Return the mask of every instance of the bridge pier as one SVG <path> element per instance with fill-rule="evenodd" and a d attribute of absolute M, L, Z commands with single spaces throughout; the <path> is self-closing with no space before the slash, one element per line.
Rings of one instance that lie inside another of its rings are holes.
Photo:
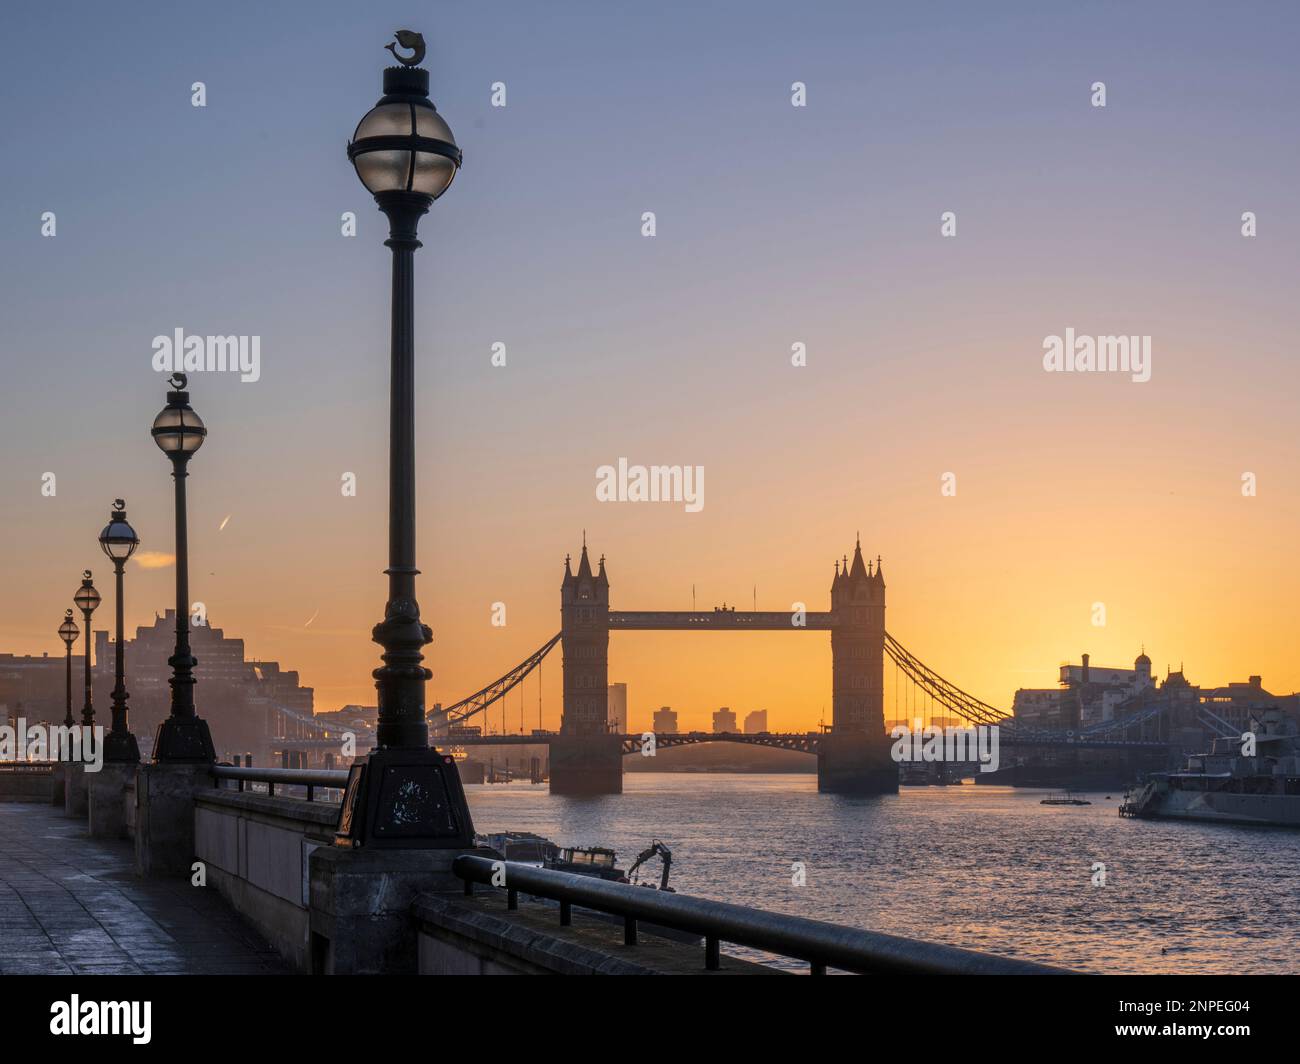
<path fill-rule="evenodd" d="M 560 795 L 590 795 L 621 794 L 623 789 L 622 740 L 618 735 L 561 735 L 552 739 L 550 745 L 550 793 Z"/>
<path fill-rule="evenodd" d="M 883 733 L 878 737 L 866 734 L 844 733 L 829 733 L 821 737 L 817 756 L 818 766 L 818 791 L 824 793 L 865 794 L 893 794 L 898 792 L 899 768 L 890 755 L 890 744 Z"/>

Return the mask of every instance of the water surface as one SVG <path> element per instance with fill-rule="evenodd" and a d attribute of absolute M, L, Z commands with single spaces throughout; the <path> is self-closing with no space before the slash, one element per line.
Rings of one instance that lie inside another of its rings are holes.
<path fill-rule="evenodd" d="M 477 831 L 526 830 L 561 843 L 615 847 L 623 868 L 655 837 L 673 850 L 672 884 L 684 893 L 1102 973 L 1293 973 L 1300 920 L 1300 831 L 1119 819 L 1119 794 L 1090 794 L 1091 807 L 1041 806 L 1045 791 L 979 786 L 906 788 L 898 795 L 864 798 L 817 794 L 815 775 L 626 774 L 624 795 L 591 798 L 551 797 L 543 784 L 475 785 L 466 788 Z M 807 885 L 792 885 L 794 861 L 805 864 Z M 1095 861 L 1106 864 L 1106 886 L 1093 887 Z M 658 878 L 658 860 L 648 862 L 649 875 Z"/>

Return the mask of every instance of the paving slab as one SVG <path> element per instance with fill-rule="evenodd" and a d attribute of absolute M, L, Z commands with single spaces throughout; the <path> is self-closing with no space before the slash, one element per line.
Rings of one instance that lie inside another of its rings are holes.
<path fill-rule="evenodd" d="M 84 822 L 63 817 L 62 810 L 36 803 L 0 802 L 0 974 L 291 974 L 291 969 L 214 889 L 191 886 L 187 880 L 146 880 L 134 875 L 134 847 L 130 841 L 91 839 Z"/>

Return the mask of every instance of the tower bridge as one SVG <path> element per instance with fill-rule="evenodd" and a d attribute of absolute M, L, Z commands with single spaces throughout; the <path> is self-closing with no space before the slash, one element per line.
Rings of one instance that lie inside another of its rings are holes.
<path fill-rule="evenodd" d="M 654 736 L 656 750 L 717 741 L 788 749 L 817 756 L 820 791 L 881 794 L 898 790 L 898 770 L 890 755 L 892 740 L 885 732 L 884 673 L 886 659 L 893 662 L 903 680 L 940 710 L 971 725 L 998 726 L 1000 744 L 1014 748 L 1120 750 L 1149 755 L 1166 750 L 1157 707 L 1145 706 L 1128 715 L 1067 732 L 1025 728 L 1004 711 L 973 697 L 924 663 L 884 629 L 885 585 L 880 561 L 865 561 L 860 543 L 833 567 L 829 611 L 742 611 L 731 608 L 681 611 L 611 610 L 610 585 L 603 556 L 593 566 L 584 540 L 576 571 L 568 556 L 561 585 L 561 630 L 506 673 L 450 707 L 429 713 L 432 732 L 441 743 L 459 746 L 544 745 L 550 748 L 551 788 L 557 794 L 621 793 L 623 757 L 640 752 L 649 733 L 611 734 L 607 721 L 608 657 L 609 633 L 624 631 L 778 631 L 831 633 L 833 697 L 831 723 L 822 730 L 804 733 L 660 733 Z M 563 647 L 563 718 L 558 733 L 471 735 L 465 725 L 516 688 L 557 647 Z M 275 749 L 307 752 L 337 749 L 340 731 L 285 710 Z M 373 745 L 373 735 L 356 735 L 359 751 Z"/>
<path fill-rule="evenodd" d="M 603 555 L 593 570 L 585 539 L 576 573 L 568 556 L 561 586 L 561 642 L 563 649 L 563 715 L 560 734 L 551 740 L 551 790 L 559 794 L 601 794 L 622 792 L 623 737 L 609 734 L 607 719 L 608 647 L 610 631 L 655 630 L 700 631 L 777 630 L 796 632 L 830 631 L 833 661 L 833 701 L 831 729 L 821 737 L 817 750 L 819 790 L 835 792 L 880 793 L 897 791 L 898 778 L 884 730 L 883 692 L 885 584 L 881 567 L 865 561 L 859 539 L 852 558 L 835 563 L 830 612 L 743 612 L 728 608 L 711 611 L 611 611 L 610 586 Z"/>

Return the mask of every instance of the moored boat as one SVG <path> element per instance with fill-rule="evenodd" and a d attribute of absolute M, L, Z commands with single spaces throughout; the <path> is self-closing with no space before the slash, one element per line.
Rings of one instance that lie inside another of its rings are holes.
<path fill-rule="evenodd" d="M 1264 826 L 1300 827 L 1300 730 L 1295 721 L 1272 709 L 1259 720 L 1252 720 L 1250 731 L 1241 737 L 1215 739 L 1208 753 L 1191 756 L 1182 771 L 1154 774 L 1126 797 L 1119 810 L 1122 817 L 1180 819 Z"/>
<path fill-rule="evenodd" d="M 1087 806 L 1093 804 L 1088 800 L 1077 794 L 1068 791 L 1052 795 L 1041 800 L 1039 804 L 1046 805 L 1054 805 Z"/>

